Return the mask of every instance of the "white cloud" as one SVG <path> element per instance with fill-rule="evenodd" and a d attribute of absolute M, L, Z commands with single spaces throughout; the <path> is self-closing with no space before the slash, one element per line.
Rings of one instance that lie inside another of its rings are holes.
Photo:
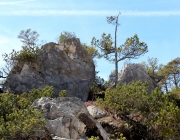
<path fill-rule="evenodd" d="M 100 10 L 11 10 L 7 11 L 0 11 L 0 16 L 101 16 L 114 15 L 118 15 L 116 14 L 120 11 L 116 11 Z M 180 16 L 180 11 L 122 11 L 121 14 L 123 16 L 157 16 Z"/>
<path fill-rule="evenodd" d="M 5 1 L 7 2 L 0 2 L 0 5 L 14 5 L 18 4 L 25 3 L 33 1 L 36 1 L 34 0 L 21 0 L 23 1 L 10 2 Z"/>
<path fill-rule="evenodd" d="M 180 16 L 180 11 L 126 11 L 122 12 L 122 15 L 127 16 Z"/>

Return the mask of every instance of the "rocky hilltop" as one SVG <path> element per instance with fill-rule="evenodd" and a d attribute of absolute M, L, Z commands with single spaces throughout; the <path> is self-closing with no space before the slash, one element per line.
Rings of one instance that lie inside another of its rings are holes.
<path fill-rule="evenodd" d="M 4 92 L 9 89 L 13 92 L 20 94 L 20 93 L 27 92 L 32 89 L 37 88 L 41 88 L 47 85 L 53 86 L 55 96 L 58 95 L 61 90 L 67 90 L 67 97 L 79 97 L 82 101 L 86 101 L 88 97 L 88 93 L 90 86 L 91 86 L 95 76 L 95 66 L 91 57 L 85 49 L 81 46 L 80 39 L 74 38 L 66 40 L 64 44 L 48 43 L 42 46 L 40 50 L 40 55 L 37 61 L 29 63 L 19 64 L 19 68 L 14 67 L 8 77 L 3 87 Z"/>

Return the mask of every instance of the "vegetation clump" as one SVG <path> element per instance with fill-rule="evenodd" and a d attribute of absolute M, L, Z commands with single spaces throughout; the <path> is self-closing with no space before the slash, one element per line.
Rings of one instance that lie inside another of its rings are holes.
<path fill-rule="evenodd" d="M 65 90 L 61 90 L 59 94 L 59 97 L 66 97 L 67 91 Z"/>
<path fill-rule="evenodd" d="M 123 120 L 130 131 L 131 135 L 131 138 L 150 139 L 178 139 L 180 136 L 179 134 L 180 130 L 180 119 L 179 117 L 180 113 L 180 109 L 178 106 L 177 101 L 179 96 L 175 92 L 180 90 L 178 88 L 171 93 L 164 94 L 157 88 L 149 95 L 147 91 L 148 85 L 149 84 L 138 81 L 137 82 L 133 82 L 129 84 L 118 85 L 113 89 L 108 89 L 105 94 L 104 102 L 102 99 L 98 99 L 98 104 L 103 108 L 117 119 L 118 121 Z M 134 134 L 131 132 L 135 132 Z"/>
<path fill-rule="evenodd" d="M 3 60 L 4 60 L 6 64 L 2 69 L 5 74 L 8 75 L 11 70 L 15 65 L 15 67 L 19 67 L 18 65 L 26 63 L 30 63 L 38 60 L 40 54 L 38 44 L 37 45 L 39 34 L 35 31 L 30 30 L 32 29 L 26 29 L 28 30 L 23 30 L 19 33 L 18 37 L 23 44 L 22 49 L 19 51 L 15 51 L 14 49 L 11 53 L 7 54 L 7 53 L 2 54 Z"/>
<path fill-rule="evenodd" d="M 112 139 L 111 140 L 115 139 L 118 140 L 127 140 L 123 135 L 122 133 L 115 133 L 117 134 L 112 134 L 111 138 L 112 136 Z M 91 136 L 92 137 L 87 140 L 100 140 L 100 138 L 99 137 Z"/>
<path fill-rule="evenodd" d="M 4 140 L 17 139 L 29 139 L 36 135 L 34 134 L 39 130 L 44 130 L 45 124 L 45 119 L 41 117 L 42 113 L 30 107 L 34 100 L 41 97 L 52 97 L 53 88 L 49 86 L 47 86 L 42 89 L 34 89 L 32 90 L 28 93 L 24 93 L 20 95 L 18 95 L 14 94 L 9 91 L 5 93 L 0 94 L 0 139 Z"/>

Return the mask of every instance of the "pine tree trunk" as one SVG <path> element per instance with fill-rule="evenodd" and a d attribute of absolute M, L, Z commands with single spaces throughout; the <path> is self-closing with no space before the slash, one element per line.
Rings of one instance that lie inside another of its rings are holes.
<path fill-rule="evenodd" d="M 118 14 L 116 21 L 115 34 L 115 87 L 116 87 L 118 80 L 118 64 L 117 51 L 117 41 L 116 40 L 117 36 L 117 32 L 118 20 L 118 16 L 119 16 Z"/>

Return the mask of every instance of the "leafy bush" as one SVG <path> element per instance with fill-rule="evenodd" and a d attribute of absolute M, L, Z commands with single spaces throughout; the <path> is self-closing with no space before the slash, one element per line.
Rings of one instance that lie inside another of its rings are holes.
<path fill-rule="evenodd" d="M 87 140 L 99 140 L 99 137 L 90 136 L 92 137 Z"/>
<path fill-rule="evenodd" d="M 114 140 L 114 139 L 119 140 L 127 140 L 126 137 L 124 137 L 122 133 L 118 132 L 116 133 L 111 135 L 111 138 Z"/>
<path fill-rule="evenodd" d="M 6 53 L 2 54 L 3 59 L 5 62 L 5 66 L 1 68 L 5 74 L 8 75 L 10 71 L 11 71 L 14 66 L 16 70 L 17 69 L 22 69 L 22 66 L 20 66 L 26 62 L 30 62 L 37 61 L 37 60 L 39 56 L 39 50 L 38 46 L 41 44 L 38 45 L 38 40 L 39 34 L 35 31 L 30 30 L 32 29 L 26 29 L 28 30 L 23 30 L 19 33 L 18 37 L 23 44 L 22 49 L 19 51 L 15 51 L 14 48 L 12 52 L 8 54 Z"/>
<path fill-rule="evenodd" d="M 107 83 L 106 82 L 104 79 L 96 75 L 95 78 L 95 79 L 91 87 L 90 88 L 89 99 L 92 100 L 96 100 L 96 98 L 100 95 L 104 97 L 104 93 L 107 87 L 106 86 Z M 98 73 L 97 71 L 96 74 Z"/>
<path fill-rule="evenodd" d="M 59 97 L 66 97 L 66 95 L 67 91 L 65 90 L 61 90 L 59 94 Z"/>
<path fill-rule="evenodd" d="M 41 119 L 42 112 L 39 112 L 32 108 L 30 108 L 30 106 L 35 99 L 46 96 L 47 97 L 52 97 L 52 87 L 47 86 L 42 89 L 35 89 L 31 90 L 28 94 L 24 93 L 20 95 L 16 95 L 10 92 L 6 93 L 0 94 L 0 139 L 26 139 L 34 134 L 35 134 L 36 130 L 40 129 L 43 130 L 45 125 L 45 121 L 42 117 Z"/>
<path fill-rule="evenodd" d="M 53 97 L 53 87 L 51 86 L 45 86 L 44 88 L 34 89 L 32 90 L 27 94 L 26 95 L 29 101 L 31 101 L 31 103 L 36 99 L 43 97 Z"/>
<path fill-rule="evenodd" d="M 127 140 L 123 135 L 122 133 L 118 134 L 113 135 L 115 134 L 113 134 L 112 138 L 113 136 L 113 139 L 120 140 Z M 87 140 L 100 140 L 99 137 L 91 136 L 92 137 Z M 118 139 L 118 137 L 119 137 L 119 138 Z"/>
<path fill-rule="evenodd" d="M 23 46 L 21 51 L 20 49 L 20 52 L 17 52 L 17 55 L 13 58 L 11 58 L 19 62 L 31 62 L 36 61 L 39 56 L 39 51 L 38 47 L 34 48 L 26 47 L 28 46 Z"/>
<path fill-rule="evenodd" d="M 101 99 L 98 100 L 100 106 L 101 106 L 107 109 L 119 114 L 125 113 L 127 114 L 131 112 L 132 111 L 145 110 L 146 106 L 143 106 L 146 104 L 147 100 L 147 83 L 142 83 L 139 81 L 137 82 L 135 82 L 128 85 L 127 84 L 121 85 L 117 85 L 117 87 L 111 90 L 111 89 L 106 90 L 105 95 L 105 101 L 101 101 L 103 100 Z"/>
<path fill-rule="evenodd" d="M 180 88 L 175 88 L 177 89 L 173 89 L 172 92 L 171 91 L 168 95 L 171 100 L 175 102 L 178 107 L 180 107 Z"/>
<path fill-rule="evenodd" d="M 66 40 L 70 38 L 76 38 L 76 36 L 74 32 L 72 32 L 64 31 L 64 32 L 60 34 L 58 41 L 58 43 L 65 43 Z"/>
<path fill-rule="evenodd" d="M 179 131 L 180 133 L 180 109 L 175 101 L 170 98 L 171 96 L 178 98 L 178 94 L 174 91 L 168 94 L 164 94 L 157 88 L 150 94 L 147 93 L 148 85 L 149 84 L 138 81 L 137 82 L 133 82 L 129 84 L 118 85 L 113 89 L 108 89 L 105 94 L 105 100 L 98 99 L 98 104 L 105 109 L 111 114 L 118 120 L 121 118 L 125 122 L 129 125 L 130 132 L 135 131 L 136 135 L 141 135 L 141 138 L 158 139 L 178 139 L 180 136 Z M 134 120 L 132 116 L 138 113 L 140 120 Z"/>
<path fill-rule="evenodd" d="M 156 114 L 158 115 L 156 115 L 154 120 L 151 120 L 151 122 L 152 126 L 156 126 L 156 130 L 158 130 L 159 135 L 163 136 L 165 140 L 166 139 L 172 139 L 179 138 L 180 136 L 179 131 L 180 133 L 180 117 L 179 119 L 180 114 L 180 110 L 173 102 L 169 102 L 165 107 L 165 108 L 160 109 L 159 113 Z"/>

